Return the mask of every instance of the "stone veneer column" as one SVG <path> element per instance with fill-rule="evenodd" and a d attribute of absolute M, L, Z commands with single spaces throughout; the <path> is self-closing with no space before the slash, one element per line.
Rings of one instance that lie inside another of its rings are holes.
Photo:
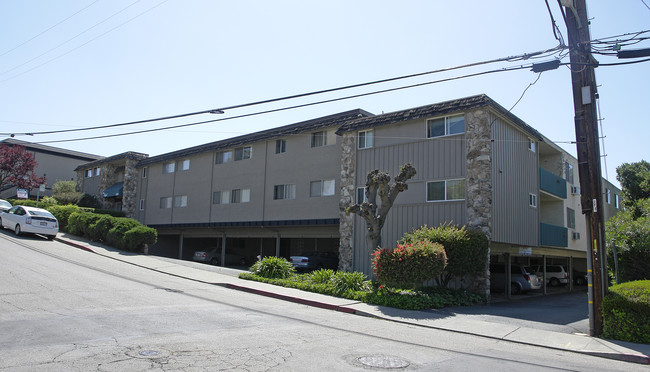
<path fill-rule="evenodd" d="M 138 173 L 136 168 L 137 160 L 126 159 L 125 169 L 124 173 L 123 194 L 122 209 L 128 218 L 136 218 L 137 192 Z"/>
<path fill-rule="evenodd" d="M 349 272 L 353 271 L 353 253 L 354 215 L 346 213 L 345 209 L 349 206 L 355 203 L 355 158 L 356 142 L 354 133 L 346 133 L 342 135 L 341 148 L 341 177 L 339 211 L 340 218 L 339 229 L 340 238 L 339 255 L 339 271 Z"/>
<path fill-rule="evenodd" d="M 466 180 L 467 221 L 469 227 L 479 229 L 491 240 L 492 196 L 492 152 L 491 131 L 489 119 L 489 113 L 487 108 L 479 108 L 465 113 L 467 155 L 466 162 L 467 169 Z M 483 275 L 479 275 L 473 287 L 489 299 L 490 294 L 489 261 L 489 249 L 488 252 L 488 259 Z"/>
<path fill-rule="evenodd" d="M 103 198 L 102 192 L 114 184 L 116 179 L 115 172 L 116 168 L 115 165 L 108 163 L 101 165 L 100 180 L 97 192 L 98 197 L 104 209 L 112 209 L 112 205 Z"/>
<path fill-rule="evenodd" d="M 79 192 L 83 192 L 84 188 L 83 189 L 83 184 L 85 175 L 85 171 L 83 170 L 79 170 L 77 171 L 76 172 L 76 191 Z"/>

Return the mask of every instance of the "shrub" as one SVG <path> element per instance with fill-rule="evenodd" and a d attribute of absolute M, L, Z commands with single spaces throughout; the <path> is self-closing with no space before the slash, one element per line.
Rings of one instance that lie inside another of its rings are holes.
<path fill-rule="evenodd" d="M 82 193 L 76 192 L 64 192 L 66 193 L 62 193 L 54 194 L 53 197 L 59 204 L 72 204 L 77 205 L 79 201 L 82 196 Z"/>
<path fill-rule="evenodd" d="M 468 229 L 464 226 L 460 227 L 449 224 L 444 224 L 436 228 L 424 226 L 421 228 L 405 234 L 402 239 L 402 244 L 408 244 L 420 241 L 426 240 L 443 245 L 447 259 L 447 265 L 442 275 L 436 278 L 439 285 L 447 287 L 452 278 L 456 277 L 461 278 L 467 275 L 474 276 L 485 271 L 487 265 L 489 244 L 487 237 L 482 232 Z"/>
<path fill-rule="evenodd" d="M 295 268 L 286 259 L 279 257 L 272 257 L 268 256 L 256 262 L 251 266 L 250 271 L 254 274 L 264 278 L 278 278 L 280 279 L 287 278 L 295 274 Z"/>
<path fill-rule="evenodd" d="M 310 273 L 309 276 L 312 282 L 319 284 L 325 284 L 329 282 L 332 278 L 334 274 L 334 271 L 330 269 L 320 269 Z"/>
<path fill-rule="evenodd" d="M 37 202 L 36 200 L 26 199 L 10 199 L 9 201 L 13 206 L 20 205 L 33 207 L 37 207 Z M 40 208 L 47 209 L 53 205 L 53 204 L 39 200 L 38 204 L 38 208 Z"/>
<path fill-rule="evenodd" d="M 130 230 L 134 228 L 142 225 L 137 221 L 129 218 L 123 217 L 113 218 L 114 223 L 106 235 L 105 241 L 110 245 L 117 248 L 122 249 L 127 249 L 128 245 L 125 239 L 125 233 Z M 100 214 L 95 216 L 101 216 Z"/>
<path fill-rule="evenodd" d="M 366 291 L 371 287 L 366 277 L 363 273 L 357 272 L 346 272 L 338 271 L 331 277 L 330 281 L 334 289 L 334 294 L 338 296 L 344 295 L 348 292 Z"/>
<path fill-rule="evenodd" d="M 100 216 L 92 213 L 82 212 L 74 212 L 69 216 L 68 221 L 68 231 L 71 233 L 76 235 L 90 238 L 91 234 L 92 225 L 98 220 Z"/>
<path fill-rule="evenodd" d="M 650 324 L 647 319 L 650 319 L 650 280 L 629 282 L 613 286 L 609 288 L 609 293 L 604 297 L 602 305 L 603 319 L 603 337 L 630 342 L 643 343 L 650 344 Z"/>
<path fill-rule="evenodd" d="M 145 244 L 152 244 L 156 243 L 157 239 L 157 232 L 155 229 L 145 226 L 141 225 L 128 230 L 124 235 L 125 248 L 130 251 L 142 251 Z"/>
<path fill-rule="evenodd" d="M 392 250 L 386 248 L 377 250 L 373 254 L 373 268 L 379 282 L 385 285 L 400 288 L 411 287 L 415 289 L 426 281 L 435 278 L 442 274 L 446 265 L 446 258 L 444 247 L 440 244 L 425 240 L 424 240 L 405 245 L 399 245 L 396 249 Z"/>
<path fill-rule="evenodd" d="M 126 216 L 125 212 L 116 210 L 98 209 L 93 209 L 91 208 L 93 213 L 100 214 L 104 214 L 109 215 L 115 217 L 126 217 Z"/>
<path fill-rule="evenodd" d="M 81 207 L 97 208 L 101 208 L 102 206 L 100 202 L 97 197 L 89 194 L 83 194 L 78 200 L 77 204 Z"/>
<path fill-rule="evenodd" d="M 56 217 L 59 222 L 59 229 L 62 231 L 67 231 L 68 223 L 69 216 L 74 213 L 79 212 L 79 208 L 75 205 L 53 205 L 47 209 Z"/>
<path fill-rule="evenodd" d="M 113 227 L 116 223 L 115 218 L 109 215 L 97 215 L 97 219 L 89 226 L 89 232 L 88 236 L 91 240 L 99 242 L 106 240 L 109 232 Z"/>
<path fill-rule="evenodd" d="M 41 203 L 45 204 L 43 205 L 55 206 L 59 204 L 55 198 L 48 196 L 43 196 L 40 201 L 39 205 L 40 207 Z"/>

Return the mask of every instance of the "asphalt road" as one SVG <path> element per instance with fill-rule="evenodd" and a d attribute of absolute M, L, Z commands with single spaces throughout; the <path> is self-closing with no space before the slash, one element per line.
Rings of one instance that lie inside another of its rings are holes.
<path fill-rule="evenodd" d="M 434 370 L 457 371 L 498 369 L 502 371 L 543 370 L 623 371 L 646 370 L 644 366 L 583 355 L 363 317 L 285 302 L 162 274 L 37 237 L 15 237 L 9 232 L 0 230 L 0 371 L 55 371 L 60 370 L 137 371 L 160 370 L 315 371 L 326 370 L 341 371 L 397 369 L 430 371 Z"/>

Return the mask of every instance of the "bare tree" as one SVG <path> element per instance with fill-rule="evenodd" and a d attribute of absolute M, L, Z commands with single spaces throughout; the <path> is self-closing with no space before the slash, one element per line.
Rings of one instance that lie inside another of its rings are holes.
<path fill-rule="evenodd" d="M 399 193 L 408 189 L 407 181 L 416 175 L 416 171 L 410 162 L 401 167 L 399 174 L 395 177 L 394 182 L 390 184 L 391 178 L 389 174 L 378 170 L 374 170 L 368 173 L 367 177 L 365 194 L 366 198 L 361 204 L 355 204 L 346 208 L 346 213 L 354 213 L 362 217 L 366 222 L 367 227 L 366 236 L 366 240 L 368 247 L 371 252 L 381 245 L 381 231 L 384 225 L 388 213 L 396 199 Z M 376 200 L 379 195 L 379 202 Z"/>

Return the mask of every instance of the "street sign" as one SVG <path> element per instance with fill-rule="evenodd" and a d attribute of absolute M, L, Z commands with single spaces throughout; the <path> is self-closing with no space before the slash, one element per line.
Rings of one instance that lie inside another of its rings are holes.
<path fill-rule="evenodd" d="M 16 190 L 17 194 L 17 198 L 20 199 L 28 199 L 28 190 L 24 189 L 18 189 Z"/>

